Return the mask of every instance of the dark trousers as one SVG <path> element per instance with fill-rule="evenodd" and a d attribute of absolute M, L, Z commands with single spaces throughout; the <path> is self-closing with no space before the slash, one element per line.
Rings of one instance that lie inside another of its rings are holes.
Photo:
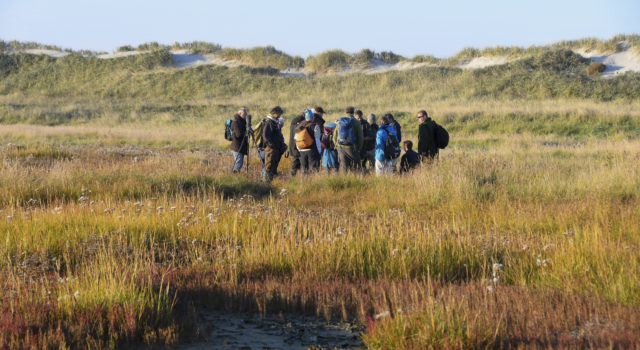
<path fill-rule="evenodd" d="M 340 171 L 344 173 L 345 172 L 360 169 L 360 153 L 357 147 L 351 146 L 352 147 L 338 146 L 337 148 L 340 167 Z"/>
<path fill-rule="evenodd" d="M 264 169 L 267 174 L 273 175 L 277 173 L 277 168 L 281 158 L 282 154 L 280 151 L 269 147 L 265 148 L 265 169 Z"/>
<path fill-rule="evenodd" d="M 311 170 L 316 171 L 320 168 L 320 156 L 317 149 L 313 148 L 306 151 L 300 151 L 300 161 L 302 170 L 304 174 L 308 174 Z"/>
<path fill-rule="evenodd" d="M 292 156 L 292 159 L 290 173 L 293 176 L 295 176 L 297 172 L 297 171 L 301 169 L 301 161 L 300 156 Z"/>

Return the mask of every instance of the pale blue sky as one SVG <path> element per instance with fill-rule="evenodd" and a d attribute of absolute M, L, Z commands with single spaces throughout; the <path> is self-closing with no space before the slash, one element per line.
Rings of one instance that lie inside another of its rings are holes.
<path fill-rule="evenodd" d="M 191 0 L 174 1 L 156 0 L 0 0 L 0 40 L 34 41 L 68 48 L 113 51 L 119 46 L 154 41 L 166 44 L 198 40 L 213 42 L 232 47 L 247 47 L 271 45 L 288 53 L 304 56 L 334 48 L 355 52 L 365 47 L 378 51 L 390 50 L 402 55 L 431 54 L 440 57 L 451 56 L 464 47 L 513 46 L 526 46 L 552 43 L 561 40 L 588 37 L 608 38 L 619 33 L 640 33 L 640 0 L 544 0 L 410 1 L 406 0 L 372 1 L 323 0 L 317 1 L 266 0 L 262 1 L 233 0 L 217 1 Z"/>

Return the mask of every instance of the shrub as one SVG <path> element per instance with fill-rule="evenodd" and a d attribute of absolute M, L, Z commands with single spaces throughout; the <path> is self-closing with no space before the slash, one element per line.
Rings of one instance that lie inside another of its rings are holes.
<path fill-rule="evenodd" d="M 600 73 L 604 72 L 607 66 L 602 63 L 598 62 L 593 62 L 593 63 L 589 65 L 586 71 L 588 76 L 596 76 Z"/>
<path fill-rule="evenodd" d="M 335 71 L 343 68 L 353 63 L 353 59 L 350 55 L 343 51 L 338 49 L 322 52 L 316 56 L 308 56 L 307 61 L 306 68 L 314 72 L 324 72 Z"/>
<path fill-rule="evenodd" d="M 159 44 L 160 43 L 155 42 L 151 42 L 149 43 L 144 43 L 139 45 L 137 49 L 139 51 L 149 51 L 156 50 L 164 47 Z"/>
<path fill-rule="evenodd" d="M 132 46 L 128 45 L 124 45 L 117 48 L 117 52 L 124 52 L 135 51 L 135 50 Z"/>

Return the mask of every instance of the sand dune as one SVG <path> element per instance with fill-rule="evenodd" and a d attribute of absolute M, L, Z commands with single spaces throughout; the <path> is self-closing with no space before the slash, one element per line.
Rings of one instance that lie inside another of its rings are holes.
<path fill-rule="evenodd" d="M 640 72 L 640 55 L 628 46 L 625 50 L 614 53 L 604 53 L 583 49 L 573 50 L 578 54 L 590 59 L 595 62 L 600 62 L 606 65 L 606 69 L 601 75 L 606 78 L 610 78 L 626 72 Z M 225 60 L 213 54 L 192 54 L 187 50 L 178 50 L 172 52 L 175 63 L 175 68 L 180 69 L 204 65 L 217 65 L 229 67 L 236 67 L 244 64 L 235 60 Z M 341 75 L 357 73 L 370 74 L 376 74 L 391 71 L 403 71 L 432 65 L 428 63 L 421 63 L 404 61 L 394 64 L 390 64 L 379 61 L 373 61 L 369 67 L 347 67 L 336 72 L 327 73 Z M 455 67 L 465 70 L 479 69 L 508 63 L 518 59 L 512 59 L 506 56 L 497 56 L 493 57 L 479 57 L 468 59 Z M 46 55 L 56 58 L 62 58 L 70 53 L 63 51 L 40 49 L 29 49 L 22 52 L 38 55 Z M 99 55 L 95 57 L 102 59 L 108 59 L 131 56 L 144 53 L 147 51 L 126 51 Z M 288 68 L 281 71 L 281 75 L 301 77 L 313 74 L 301 68 Z"/>

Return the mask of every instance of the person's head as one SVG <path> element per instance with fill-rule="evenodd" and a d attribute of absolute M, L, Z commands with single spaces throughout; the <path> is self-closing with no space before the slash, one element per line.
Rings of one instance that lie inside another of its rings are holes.
<path fill-rule="evenodd" d="M 412 141 L 408 140 L 405 140 L 403 143 L 404 148 L 405 152 L 409 150 L 412 150 L 413 145 Z"/>
<path fill-rule="evenodd" d="M 394 116 L 390 113 L 388 113 L 389 120 L 392 122 L 395 121 Z"/>
<path fill-rule="evenodd" d="M 383 115 L 382 120 L 382 124 L 387 125 L 389 125 L 391 123 L 392 119 L 391 120 L 392 116 L 390 113 L 387 113 Z"/>
<path fill-rule="evenodd" d="M 248 113 L 248 112 L 247 108 L 243 108 L 245 107 L 241 108 L 240 108 L 237 113 L 241 118 L 246 118 L 246 117 Z"/>
<path fill-rule="evenodd" d="M 324 116 L 325 112 L 323 108 L 319 106 L 318 106 L 313 109 L 314 114 L 315 113 L 318 114 L 322 117 Z"/>
<path fill-rule="evenodd" d="M 312 118 L 313 120 L 314 115 L 313 111 L 311 109 L 307 109 L 305 113 L 305 120 L 310 121 Z"/>
<path fill-rule="evenodd" d="M 272 108 L 270 112 L 271 116 L 272 116 L 277 119 L 278 118 L 284 113 L 283 109 L 279 106 L 275 106 L 277 107 Z"/>
<path fill-rule="evenodd" d="M 345 113 L 348 115 L 353 115 L 355 111 L 355 108 L 351 106 L 345 109 Z"/>
<path fill-rule="evenodd" d="M 354 113 L 355 118 L 359 120 L 362 120 L 363 116 L 363 112 L 360 110 L 356 110 Z"/>
<path fill-rule="evenodd" d="M 420 110 L 417 114 L 417 119 L 421 122 L 428 118 L 428 114 L 427 114 L 426 110 Z"/>
<path fill-rule="evenodd" d="M 369 123 L 373 125 L 374 124 L 376 124 L 376 115 L 372 113 L 370 114 L 369 114 L 367 119 Z"/>

